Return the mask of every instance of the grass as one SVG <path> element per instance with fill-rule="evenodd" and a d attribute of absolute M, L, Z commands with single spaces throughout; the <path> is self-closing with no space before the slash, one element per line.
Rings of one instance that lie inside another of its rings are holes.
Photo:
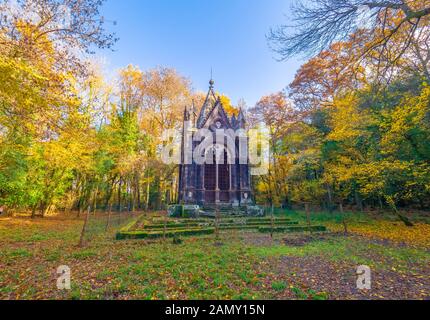
<path fill-rule="evenodd" d="M 30 258 L 34 255 L 28 250 L 23 248 L 19 248 L 17 249 L 13 249 L 5 250 L 0 253 L 0 257 L 9 263 L 18 260 L 28 258 Z"/>
<path fill-rule="evenodd" d="M 272 285 L 272 289 L 276 291 L 283 291 L 287 288 L 287 284 L 286 283 L 281 281 L 282 282 L 273 282 Z"/>
<path fill-rule="evenodd" d="M 293 292 L 297 299 L 302 300 L 328 300 L 329 296 L 327 293 L 323 292 L 317 293 L 317 292 L 313 290 L 309 290 L 305 291 L 300 288 L 292 286 L 291 286 L 290 290 Z"/>
<path fill-rule="evenodd" d="M 133 263 L 121 267 L 107 277 L 116 275 L 113 287 L 124 287 L 142 299 L 160 299 L 164 297 L 174 298 L 207 299 L 212 298 L 219 299 L 231 297 L 237 293 L 234 287 L 241 287 L 254 281 L 254 273 L 252 260 L 247 257 L 246 252 L 238 246 L 230 245 L 219 248 L 213 248 L 213 239 L 205 237 L 197 241 L 192 241 L 182 245 L 176 246 L 169 244 L 162 246 L 162 251 L 159 246 L 151 246 L 135 252 L 132 256 Z M 151 288 L 142 291 L 140 285 Z M 258 291 L 248 291 L 257 297 Z"/>
<path fill-rule="evenodd" d="M 60 260 L 62 256 L 62 254 L 61 250 L 57 249 L 45 249 L 44 252 L 44 254 L 46 261 L 51 262 L 55 262 Z"/>
<path fill-rule="evenodd" d="M 397 216 L 391 212 L 384 211 L 382 212 L 374 212 L 370 214 L 366 212 L 357 212 L 345 211 L 343 214 L 336 210 L 331 212 L 325 211 L 320 211 L 316 212 L 311 210 L 311 218 L 314 223 L 341 223 L 344 218 L 351 224 L 376 224 L 379 219 L 379 221 L 394 222 L 399 221 Z M 307 218 L 306 212 L 302 210 L 297 210 L 275 209 L 275 217 L 283 219 L 286 218 L 303 222 L 306 222 Z M 415 223 L 419 223 L 430 224 L 430 215 L 423 213 L 408 213 L 409 219 Z"/>
<path fill-rule="evenodd" d="M 263 226 L 258 228 L 259 232 L 264 233 L 293 233 L 314 232 L 324 232 L 328 229 L 324 226 L 276 226 L 272 228 L 272 227 Z"/>
<path fill-rule="evenodd" d="M 97 253 L 93 250 L 89 249 L 91 250 L 83 250 L 72 253 L 71 256 L 73 259 L 82 260 L 86 260 L 90 258 L 98 256 L 97 255 Z"/>
<path fill-rule="evenodd" d="M 425 280 L 429 276 L 430 254 L 426 246 L 409 245 L 407 241 L 411 231 L 392 221 L 374 221 L 365 216 L 352 217 L 352 236 L 348 238 L 341 236 L 330 236 L 314 239 L 301 245 L 284 245 L 282 241 L 285 237 L 303 237 L 299 235 L 274 234 L 273 242 L 268 234 L 261 234 L 253 230 L 223 230 L 218 241 L 213 234 L 185 237 L 182 244 L 175 245 L 172 240 L 135 240 L 115 241 L 116 227 L 106 234 L 101 232 L 104 222 L 100 220 L 86 248 L 77 248 L 83 221 L 74 219 L 49 219 L 32 221 L 28 220 L 0 220 L 0 298 L 21 299 L 289 299 L 322 300 L 337 298 L 363 298 L 370 299 L 393 294 L 383 285 L 367 295 L 358 293 L 353 297 L 339 289 L 337 285 L 324 285 L 311 281 L 327 275 L 311 268 L 311 261 L 324 262 L 337 270 L 338 266 L 349 266 L 347 272 L 362 264 L 370 266 L 378 275 L 385 272 L 400 276 L 398 286 L 415 281 L 424 281 L 422 287 L 417 284 L 415 289 L 397 290 L 405 298 L 422 298 L 430 295 Z M 61 265 L 68 265 L 72 271 L 72 290 L 63 292 L 56 289 L 56 269 Z M 325 224 L 335 229 L 343 227 L 334 218 L 330 220 L 324 215 L 311 220 L 313 224 Z M 305 275 L 295 275 L 296 271 L 284 268 L 285 257 L 307 271 Z M 405 237 L 399 242 L 386 242 L 381 231 L 387 226 L 393 229 L 384 231 Z M 430 237 L 430 232 L 424 225 L 412 230 L 418 231 L 421 238 Z M 301 213 L 282 213 L 292 221 L 300 218 Z M 134 221 L 123 221 L 124 231 L 132 225 Z M 339 278 L 351 276 L 340 269 Z M 364 227 L 368 233 L 362 236 Z M 304 237 L 313 237 L 305 232 Z"/>
<path fill-rule="evenodd" d="M 315 212 L 311 211 L 311 216 L 312 222 L 317 223 L 333 222 L 337 223 L 341 223 L 344 218 L 351 223 L 371 223 L 375 221 L 370 218 L 368 214 L 359 212 L 346 212 L 343 214 L 337 211 L 329 212 L 321 211 L 323 212 Z M 275 218 L 287 218 L 293 220 L 299 221 L 306 224 L 307 218 L 306 212 L 298 210 L 293 210 L 275 209 Z"/>

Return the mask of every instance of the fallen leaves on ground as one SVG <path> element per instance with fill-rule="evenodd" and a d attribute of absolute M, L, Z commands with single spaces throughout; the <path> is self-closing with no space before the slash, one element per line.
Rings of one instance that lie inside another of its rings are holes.
<path fill-rule="evenodd" d="M 422 225 L 409 229 L 397 223 L 378 221 L 368 225 L 351 226 L 351 232 L 361 235 L 353 237 L 329 236 L 285 240 L 286 235 L 278 234 L 272 239 L 267 235 L 251 232 L 223 231 L 220 241 L 210 236 L 185 238 L 182 245 L 173 245 L 171 241 L 114 241 L 115 231 L 91 236 L 85 249 L 77 246 L 83 221 L 72 217 L 44 219 L 0 219 L 0 299 L 330 299 L 425 299 L 430 296 L 429 253 L 423 249 L 409 249 L 412 245 L 428 243 L 429 226 Z M 367 294 L 354 289 L 357 264 L 362 262 L 369 263 L 375 276 L 374 289 Z M 68 265 L 72 271 L 72 291 L 61 291 L 56 289 L 57 269 L 61 265 Z M 393 245 L 391 241 L 402 242 L 402 246 Z M 387 241 L 373 241 L 372 238 L 391 240 Z"/>
<path fill-rule="evenodd" d="M 398 243 L 402 243 L 415 246 L 430 248 L 430 225 L 421 223 L 415 224 L 414 227 L 406 227 L 402 222 L 380 221 L 377 220 L 371 223 L 363 223 L 361 224 L 355 223 L 348 226 L 349 232 L 366 237 L 377 239 L 383 239 Z M 329 228 L 334 231 L 343 232 L 343 226 L 340 224 L 328 223 Z"/>

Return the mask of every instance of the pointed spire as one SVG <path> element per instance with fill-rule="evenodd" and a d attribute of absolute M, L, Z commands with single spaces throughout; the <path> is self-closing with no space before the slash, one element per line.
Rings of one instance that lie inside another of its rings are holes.
<path fill-rule="evenodd" d="M 237 120 L 235 114 L 233 114 L 231 118 L 231 124 L 233 128 L 235 128 L 237 123 Z"/>
<path fill-rule="evenodd" d="M 192 118 L 194 127 L 196 125 L 197 115 L 197 110 L 195 106 L 195 101 L 196 100 L 192 99 Z"/>
<path fill-rule="evenodd" d="M 187 107 L 185 107 L 184 114 L 184 121 L 189 121 L 190 119 L 190 114 Z"/>
<path fill-rule="evenodd" d="M 240 108 L 239 111 L 238 117 L 238 121 L 244 120 L 244 116 L 242 108 Z"/>
<path fill-rule="evenodd" d="M 204 122 L 206 118 L 208 112 L 210 112 L 213 106 L 214 106 L 217 99 L 214 90 L 214 83 L 215 83 L 213 79 L 212 78 L 209 82 L 209 89 L 204 103 L 201 109 L 198 119 L 197 123 L 197 127 L 200 127 Z"/>
<path fill-rule="evenodd" d="M 240 108 L 237 120 L 237 122 L 240 128 L 244 128 L 246 123 L 246 121 L 244 113 L 242 109 L 243 108 Z"/>
<path fill-rule="evenodd" d="M 197 112 L 195 105 L 195 101 L 196 100 L 192 99 L 192 111 L 195 116 Z"/>
<path fill-rule="evenodd" d="M 210 88 L 212 88 L 212 90 L 215 83 L 213 79 L 213 69 L 211 66 L 211 75 L 209 83 L 210 84 Z"/>
<path fill-rule="evenodd" d="M 214 91 L 214 86 L 215 82 L 212 77 L 212 76 L 211 74 L 211 78 L 209 82 L 209 89 L 208 96 L 211 95 L 211 96 L 215 101 L 216 99 L 216 95 Z"/>

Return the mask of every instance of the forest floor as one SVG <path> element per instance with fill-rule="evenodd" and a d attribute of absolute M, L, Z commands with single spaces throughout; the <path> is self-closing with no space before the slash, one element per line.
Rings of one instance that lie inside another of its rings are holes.
<path fill-rule="evenodd" d="M 314 217 L 316 223 L 328 225 L 330 232 L 323 234 L 276 235 L 271 240 L 270 235 L 241 231 L 222 232 L 220 241 L 213 236 L 183 238 L 183 244 L 175 245 L 171 241 L 114 241 L 115 229 L 108 233 L 95 232 L 84 249 L 78 247 L 83 221 L 69 216 L 55 217 L 33 220 L 25 218 L 0 218 L 0 299 L 425 299 L 430 300 L 430 224 L 420 222 L 409 228 L 392 219 L 376 219 L 360 215 L 349 222 L 349 233 L 346 237 L 342 232 L 343 226 L 335 216 Z M 361 265 L 369 266 L 372 272 L 372 290 L 357 290 L 357 268 Z M 71 268 L 71 290 L 62 291 L 57 289 L 57 268 L 63 264 Z M 296 218 L 302 218 L 299 213 Z"/>

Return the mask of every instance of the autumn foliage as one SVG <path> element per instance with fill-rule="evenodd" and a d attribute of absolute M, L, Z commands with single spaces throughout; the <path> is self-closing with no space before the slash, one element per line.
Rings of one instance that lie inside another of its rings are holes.
<path fill-rule="evenodd" d="M 72 13 L 74 23 L 64 30 L 55 27 L 42 9 L 52 6 L 55 1 L 42 1 L 35 13 L 40 19 L 39 23 L 25 17 L 34 7 L 22 5 L 22 14 L 14 16 L 5 3 L 1 5 L 5 16 L 0 25 L 0 202 L 9 212 L 24 211 L 43 216 L 58 209 L 82 211 L 88 207 L 120 210 L 159 209 L 177 200 L 178 167 L 162 164 L 159 154 L 163 130 L 180 128 L 184 109 L 187 105 L 195 113 L 202 102 L 202 95 L 192 91 L 191 81 L 170 68 L 162 67 L 146 70 L 131 65 L 121 69 L 115 79 L 108 79 L 98 65 L 87 58 L 92 47 L 109 48 L 115 43 L 115 37 L 105 32 L 97 9 L 102 1 L 79 1 Z M 422 4 L 413 2 L 407 12 L 388 7 L 380 8 L 375 17 L 379 19 L 371 30 L 364 25 L 347 33 L 341 41 L 332 41 L 299 69 L 294 80 L 284 91 L 263 97 L 254 107 L 248 109 L 249 126 L 265 126 L 270 130 L 270 174 L 253 179 L 256 201 L 263 204 L 271 203 L 288 207 L 308 203 L 332 210 L 342 205 L 359 209 L 370 208 L 379 210 L 428 209 L 430 205 L 430 138 L 429 115 L 430 93 L 428 67 L 430 61 L 428 17 Z M 229 115 L 237 115 L 240 108 L 247 108 L 243 100 L 235 106 L 227 96 L 221 94 L 221 102 Z M 405 16 L 405 12 L 422 14 L 422 17 Z M 400 55 L 396 55 L 397 48 L 403 48 Z M 410 38 L 411 27 L 416 30 Z"/>

